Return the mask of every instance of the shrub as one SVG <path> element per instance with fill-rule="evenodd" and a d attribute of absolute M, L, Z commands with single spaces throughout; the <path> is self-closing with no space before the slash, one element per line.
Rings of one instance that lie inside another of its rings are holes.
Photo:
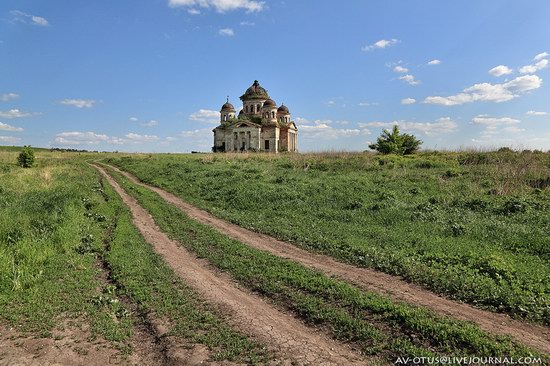
<path fill-rule="evenodd" d="M 34 163 L 35 158 L 34 153 L 34 152 L 30 146 L 24 146 L 23 150 L 20 153 L 18 157 L 18 163 L 21 167 L 26 168 L 31 168 Z"/>
<path fill-rule="evenodd" d="M 414 153 L 418 150 L 422 142 L 413 135 L 409 134 L 401 134 L 397 125 L 395 125 L 391 132 L 388 130 L 384 130 L 381 135 L 377 140 L 377 142 L 369 145 L 369 148 L 377 151 L 383 154 L 393 154 L 406 155 Z"/>

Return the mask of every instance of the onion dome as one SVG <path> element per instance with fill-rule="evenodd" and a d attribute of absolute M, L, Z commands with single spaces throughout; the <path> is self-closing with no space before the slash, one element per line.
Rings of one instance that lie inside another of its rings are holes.
<path fill-rule="evenodd" d="M 283 104 L 278 108 L 277 112 L 279 113 L 290 114 L 288 107 Z"/>
<path fill-rule="evenodd" d="M 275 101 L 271 100 L 273 99 L 270 99 L 270 98 L 266 100 L 263 105 L 264 109 L 266 107 L 276 107 L 276 105 Z"/>
<path fill-rule="evenodd" d="M 235 108 L 234 107 L 231 103 L 227 102 L 222 106 L 221 111 L 224 112 L 236 112 Z"/>
<path fill-rule="evenodd" d="M 255 80 L 252 86 L 250 86 L 240 98 L 242 101 L 254 99 L 268 99 L 269 97 L 268 93 L 267 92 L 264 88 L 260 86 L 259 81 Z"/>

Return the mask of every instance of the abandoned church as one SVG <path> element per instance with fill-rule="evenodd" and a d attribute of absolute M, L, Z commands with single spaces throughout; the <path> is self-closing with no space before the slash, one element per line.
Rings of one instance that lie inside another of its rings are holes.
<path fill-rule="evenodd" d="M 245 151 L 261 151 L 270 152 L 297 151 L 297 129 L 295 123 L 291 121 L 291 115 L 287 106 L 282 104 L 279 108 L 256 79 L 253 83 L 240 98 L 243 103 L 243 107 L 237 117 L 235 107 L 228 101 L 221 107 L 220 125 L 214 129 L 214 152 Z"/>

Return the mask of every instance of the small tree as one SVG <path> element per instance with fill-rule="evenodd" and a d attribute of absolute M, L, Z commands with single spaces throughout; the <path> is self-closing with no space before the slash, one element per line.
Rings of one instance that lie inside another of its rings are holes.
<path fill-rule="evenodd" d="M 423 142 L 415 137 L 414 135 L 408 134 L 401 134 L 397 125 L 394 125 L 392 131 L 384 130 L 378 139 L 376 143 L 370 144 L 369 148 L 377 151 L 383 154 L 393 154 L 406 155 L 411 154 L 417 151 Z"/>
<path fill-rule="evenodd" d="M 31 168 L 34 163 L 35 158 L 34 153 L 30 145 L 28 146 L 24 146 L 18 157 L 18 163 L 21 167 L 26 168 Z"/>

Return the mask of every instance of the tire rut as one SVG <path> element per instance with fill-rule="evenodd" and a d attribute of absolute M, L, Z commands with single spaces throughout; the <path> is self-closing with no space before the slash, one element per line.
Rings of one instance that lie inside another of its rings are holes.
<path fill-rule="evenodd" d="M 306 266 L 346 281 L 360 288 L 386 295 L 395 300 L 403 301 L 410 304 L 428 308 L 437 313 L 477 324 L 482 329 L 490 333 L 512 337 L 516 341 L 546 354 L 550 354 L 550 328 L 520 321 L 511 318 L 507 315 L 495 313 L 476 308 L 470 305 L 445 298 L 417 285 L 405 281 L 399 277 L 383 273 L 369 268 L 357 267 L 337 261 L 329 256 L 310 252 L 267 235 L 254 232 L 215 217 L 207 212 L 184 201 L 180 198 L 160 188 L 142 182 L 135 176 L 116 167 L 105 164 L 114 170 L 122 174 L 133 183 L 149 189 L 157 193 L 166 201 L 174 205 L 186 213 L 190 217 L 214 228 L 221 233 L 257 249 L 263 250 L 275 255 L 298 262 Z"/>
<path fill-rule="evenodd" d="M 133 222 L 145 239 L 176 273 L 207 300 L 220 305 L 230 313 L 229 322 L 236 328 L 267 345 L 269 349 L 290 364 L 309 365 L 364 365 L 368 361 L 346 346 L 307 326 L 289 314 L 279 311 L 259 297 L 239 288 L 225 275 L 216 273 L 204 260 L 199 260 L 175 241 L 171 239 L 157 227 L 151 215 L 132 197 L 101 167 L 93 165 L 107 180 L 131 210 Z"/>

